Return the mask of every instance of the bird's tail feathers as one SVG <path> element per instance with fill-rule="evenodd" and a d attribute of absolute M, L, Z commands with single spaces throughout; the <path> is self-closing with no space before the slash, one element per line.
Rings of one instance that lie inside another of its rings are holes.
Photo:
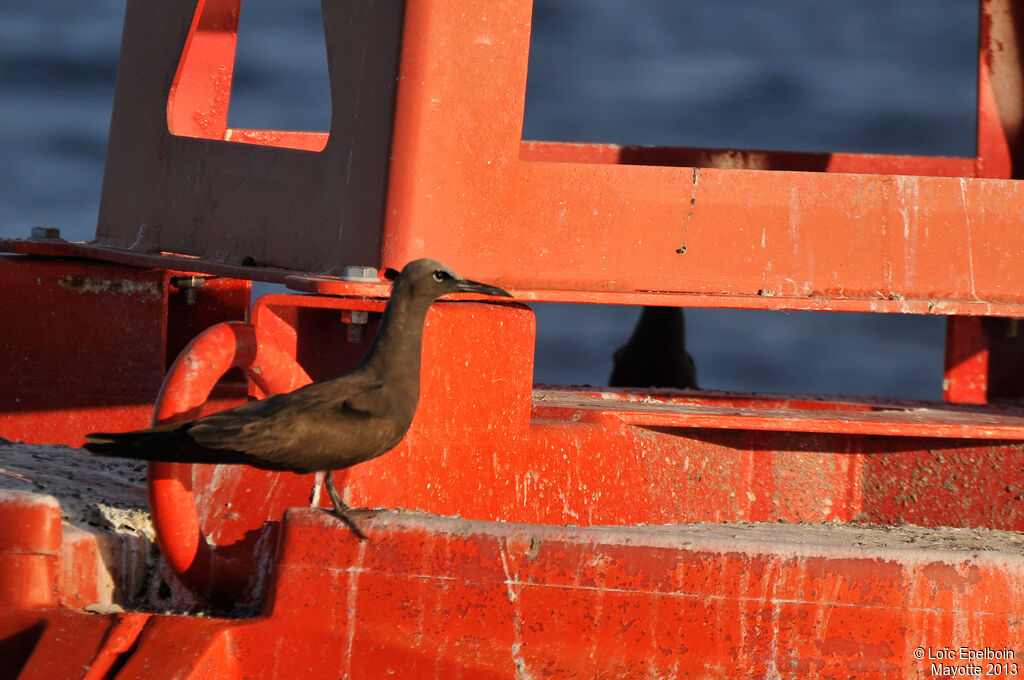
<path fill-rule="evenodd" d="M 185 434 L 183 425 L 167 425 L 144 430 L 120 433 L 93 433 L 86 435 L 85 449 L 91 454 L 111 457 L 132 458 L 152 461 L 190 463 L 221 462 L 223 455 L 213 451 L 197 446 Z"/>

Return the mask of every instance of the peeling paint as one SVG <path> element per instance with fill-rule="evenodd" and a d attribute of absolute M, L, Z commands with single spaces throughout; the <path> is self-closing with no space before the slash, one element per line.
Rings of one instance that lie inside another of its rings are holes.
<path fill-rule="evenodd" d="M 701 174 L 701 169 L 695 166 L 692 171 L 691 197 L 690 195 L 688 210 L 682 222 L 683 226 L 682 240 L 675 251 L 678 254 L 685 254 L 688 249 L 686 243 L 688 233 L 689 225 L 694 216 L 697 199 L 697 192 Z"/>
<path fill-rule="evenodd" d="M 81 293 L 106 294 L 139 295 L 151 299 L 160 299 L 163 294 L 162 286 L 154 281 L 135 281 L 124 279 L 102 279 L 77 275 L 60 278 L 57 282 L 62 287 Z"/>

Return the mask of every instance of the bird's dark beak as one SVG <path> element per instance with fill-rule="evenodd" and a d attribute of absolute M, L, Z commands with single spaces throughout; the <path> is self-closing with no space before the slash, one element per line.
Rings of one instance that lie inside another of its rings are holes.
<path fill-rule="evenodd" d="M 476 294 L 507 297 L 514 297 L 509 293 L 501 288 L 465 279 L 456 280 L 457 292 L 475 293 Z"/>

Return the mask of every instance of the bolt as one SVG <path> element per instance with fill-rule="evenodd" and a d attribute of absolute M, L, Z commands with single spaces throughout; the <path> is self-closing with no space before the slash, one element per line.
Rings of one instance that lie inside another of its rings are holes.
<path fill-rule="evenodd" d="M 179 296 L 179 300 L 183 305 L 190 306 L 196 305 L 198 288 L 199 289 L 205 286 L 205 278 L 193 275 L 186 276 L 178 276 L 170 278 L 170 284 L 178 289 Z"/>
<path fill-rule="evenodd" d="M 368 321 L 368 312 L 364 310 L 342 310 L 342 321 L 347 325 L 346 329 L 347 339 L 348 343 L 358 343 L 363 341 L 365 337 L 365 328 Z"/>
<path fill-rule="evenodd" d="M 61 237 L 60 228 L 52 227 L 32 226 L 31 231 L 30 240 L 63 240 Z"/>

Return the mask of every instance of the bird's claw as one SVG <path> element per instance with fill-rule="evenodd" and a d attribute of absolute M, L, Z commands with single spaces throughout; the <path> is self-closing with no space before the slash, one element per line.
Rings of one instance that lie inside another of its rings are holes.
<path fill-rule="evenodd" d="M 345 524 L 357 538 L 361 541 L 369 540 L 365 533 L 364 534 L 355 521 L 342 511 L 338 509 L 328 511 Z"/>
<path fill-rule="evenodd" d="M 327 471 L 324 478 L 324 485 L 327 490 L 333 506 L 333 514 L 344 523 L 348 526 L 352 533 L 356 535 L 360 541 L 368 540 L 367 536 L 363 533 L 354 520 L 349 517 L 346 512 L 348 508 L 334 484 L 331 471 Z"/>

